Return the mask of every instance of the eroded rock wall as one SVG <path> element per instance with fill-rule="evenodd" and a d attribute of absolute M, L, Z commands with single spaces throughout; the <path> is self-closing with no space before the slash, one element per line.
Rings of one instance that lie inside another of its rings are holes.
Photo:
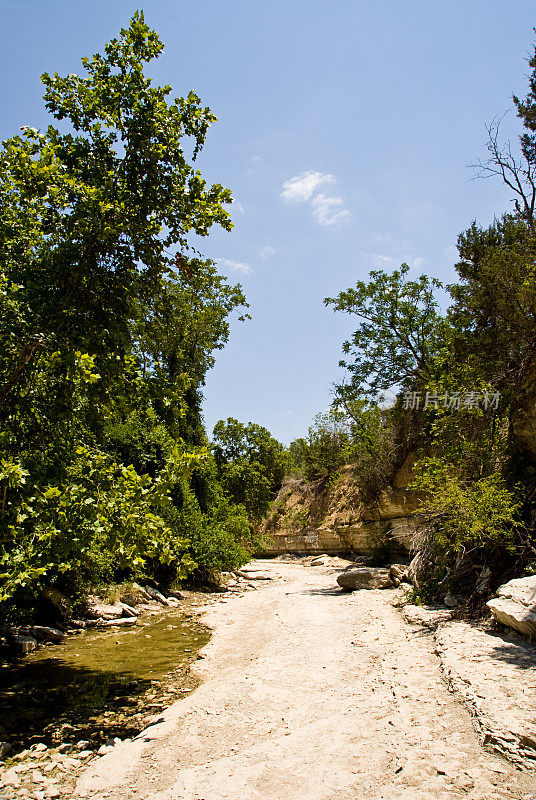
<path fill-rule="evenodd" d="M 387 546 L 393 554 L 408 552 L 416 527 L 415 515 L 419 502 L 417 494 L 406 488 L 411 473 L 406 467 L 404 475 L 398 474 L 393 486 L 381 492 L 376 502 L 368 505 L 362 502 L 354 467 L 346 466 L 340 470 L 340 477 L 330 483 L 323 480 L 312 482 L 294 479 L 287 480 L 280 491 L 269 516 L 262 524 L 260 532 L 265 542 L 265 555 L 295 554 L 346 553 L 367 554 L 377 551 L 379 545 Z"/>

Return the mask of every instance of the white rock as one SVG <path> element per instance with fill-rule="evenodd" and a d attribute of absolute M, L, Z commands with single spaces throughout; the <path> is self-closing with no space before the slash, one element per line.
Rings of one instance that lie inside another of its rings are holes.
<path fill-rule="evenodd" d="M 486 604 L 497 621 L 507 626 L 515 629 L 521 633 L 530 636 L 536 635 L 536 613 L 524 606 L 510 599 L 497 597 L 491 600 Z"/>
<path fill-rule="evenodd" d="M 337 578 L 337 582 L 344 590 L 351 591 L 361 589 L 382 589 L 392 587 L 392 583 L 390 578 L 388 569 L 378 568 L 361 567 L 350 569 L 340 574 Z"/>
<path fill-rule="evenodd" d="M 501 586 L 497 591 L 498 597 L 488 601 L 487 605 L 495 619 L 499 622 L 513 628 L 525 635 L 532 636 L 536 635 L 536 575 L 522 578 L 514 579 Z"/>

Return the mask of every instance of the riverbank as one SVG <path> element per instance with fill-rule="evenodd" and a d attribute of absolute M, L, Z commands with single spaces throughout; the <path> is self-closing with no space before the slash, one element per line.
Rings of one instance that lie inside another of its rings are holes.
<path fill-rule="evenodd" d="M 62 644 L 46 646 L 15 662 L 5 662 L 0 670 L 0 698 L 1 714 L 0 759 L 0 798 L 66 797 L 71 794 L 77 778 L 92 760 L 107 752 L 121 741 L 132 739 L 147 727 L 161 711 L 180 697 L 189 694 L 199 683 L 190 668 L 198 657 L 198 650 L 209 638 L 209 630 L 197 620 L 201 611 L 227 594 L 241 594 L 253 585 L 247 578 L 228 576 L 219 592 L 183 591 L 179 603 L 165 607 L 160 603 L 146 603 L 144 609 L 138 607 L 139 616 L 135 626 L 110 625 L 80 629 L 78 634 L 65 637 Z"/>
<path fill-rule="evenodd" d="M 150 728 L 128 743 L 118 744 L 111 752 L 94 762 L 79 780 L 74 797 L 116 800 L 259 800 L 346 800 L 354 796 L 364 800 L 451 800 L 464 797 L 473 800 L 516 800 L 536 797 L 536 774 L 482 746 L 470 712 L 449 689 L 431 630 L 421 625 L 409 625 L 394 604 L 400 600 L 400 590 L 391 589 L 342 593 L 335 582 L 343 563 L 313 567 L 297 562 L 276 560 L 249 565 L 269 573 L 274 581 L 259 582 L 259 591 L 225 598 L 202 612 L 200 619 L 214 630 L 195 671 L 203 681 L 197 690 L 162 713 Z"/>

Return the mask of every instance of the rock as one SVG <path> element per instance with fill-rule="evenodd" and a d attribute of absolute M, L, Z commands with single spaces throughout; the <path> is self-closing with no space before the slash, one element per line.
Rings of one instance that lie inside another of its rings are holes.
<path fill-rule="evenodd" d="M 389 568 L 389 574 L 391 578 L 396 585 L 395 581 L 398 581 L 398 585 L 403 581 L 409 581 L 408 573 L 409 565 L 399 564 L 391 564 Z"/>
<path fill-rule="evenodd" d="M 525 635 L 532 636 L 536 635 L 536 575 L 529 577 L 514 579 L 499 587 L 497 592 L 498 597 L 488 601 L 487 605 L 495 619 L 501 623 L 515 629 Z"/>
<path fill-rule="evenodd" d="M 536 575 L 525 577 L 511 580 L 505 584 L 501 585 L 497 591 L 498 595 L 515 601 L 528 607 L 532 607 L 536 606 Z"/>
<path fill-rule="evenodd" d="M 14 768 L 11 768 L 4 773 L 0 778 L 0 786 L 8 786 L 14 788 L 19 788 L 21 782 L 20 778 Z"/>
<path fill-rule="evenodd" d="M 175 598 L 175 599 L 180 600 L 184 598 L 184 596 L 180 591 L 176 590 L 168 590 L 168 595 Z"/>
<path fill-rule="evenodd" d="M 362 512 L 362 518 L 365 521 L 380 520 L 390 520 L 410 516 L 418 510 L 421 501 L 417 492 L 411 491 L 405 489 L 389 488 L 382 491 L 373 506 L 365 507 Z"/>
<path fill-rule="evenodd" d="M 78 750 L 85 750 L 90 744 L 90 742 L 86 740 L 81 740 L 76 743 L 75 748 Z"/>
<path fill-rule="evenodd" d="M 112 604 L 105 603 L 93 596 L 89 596 L 87 600 L 87 616 L 93 619 L 101 619 L 108 620 L 121 618 L 123 614 L 123 610 L 120 603 Z"/>
<path fill-rule="evenodd" d="M 179 600 L 173 596 L 169 596 L 167 599 L 168 605 L 175 606 L 173 607 L 178 607 L 180 604 Z"/>
<path fill-rule="evenodd" d="M 458 606 L 458 602 L 457 598 L 453 595 L 451 594 L 447 594 L 444 598 L 444 604 L 449 608 L 455 608 Z"/>
<path fill-rule="evenodd" d="M 37 753 L 41 752 L 45 752 L 48 748 L 47 747 L 44 743 L 38 743 L 34 745 L 33 745 L 31 749 L 33 752 L 37 752 Z"/>
<path fill-rule="evenodd" d="M 367 567 L 352 568 L 340 574 L 337 578 L 337 582 L 344 590 L 351 591 L 358 589 L 379 589 L 390 588 L 392 585 L 388 569 Z"/>
<path fill-rule="evenodd" d="M 311 566 L 325 566 L 330 564 L 330 557 L 325 554 L 318 557 L 313 558 L 310 562 Z"/>
<path fill-rule="evenodd" d="M 132 616 L 136 617 L 138 614 L 135 608 L 128 604 L 120 601 L 119 605 L 120 605 L 122 609 L 124 614 L 128 617 L 132 617 Z"/>
<path fill-rule="evenodd" d="M 129 616 L 120 618 L 105 620 L 99 620 L 97 624 L 101 627 L 124 626 L 131 625 L 136 625 L 138 618 L 137 616 Z"/>
<path fill-rule="evenodd" d="M 31 652 L 37 648 L 37 640 L 30 636 L 19 634 L 11 634 L 10 639 L 12 644 L 20 653 L 24 655 Z"/>
<path fill-rule="evenodd" d="M 71 743 L 61 743 L 58 748 L 58 752 L 62 754 L 66 753 L 72 750 L 73 746 Z"/>
<path fill-rule="evenodd" d="M 105 755 L 113 750 L 113 746 L 106 745 L 102 745 L 97 751 L 98 756 L 99 755 Z"/>
<path fill-rule="evenodd" d="M 11 749 L 11 744 L 10 744 L 6 742 L 0 742 L 0 758 L 3 758 Z"/>
<path fill-rule="evenodd" d="M 32 626 L 31 631 L 32 636 L 41 642 L 50 642 L 57 643 L 62 642 L 65 638 L 65 634 L 56 628 L 45 626 Z"/>
<path fill-rule="evenodd" d="M 446 609 L 442 609 L 428 608 L 409 604 L 403 607 L 402 612 L 403 616 L 407 623 L 421 625 L 428 628 L 435 628 L 441 623 L 451 621 L 453 614 L 452 610 Z"/>
<path fill-rule="evenodd" d="M 521 633 L 528 636 L 532 636 L 536 635 L 536 613 L 532 612 L 522 605 L 510 599 L 504 598 L 494 598 L 486 603 L 495 620 L 502 624 L 515 629 Z"/>
<path fill-rule="evenodd" d="M 152 599 L 156 600 L 162 604 L 162 605 L 169 606 L 168 600 L 158 590 L 153 588 L 149 586 L 144 586 L 145 590 Z"/>

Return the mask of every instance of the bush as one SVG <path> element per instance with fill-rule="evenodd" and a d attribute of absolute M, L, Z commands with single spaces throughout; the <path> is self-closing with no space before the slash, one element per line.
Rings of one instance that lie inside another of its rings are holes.
<path fill-rule="evenodd" d="M 493 570 L 504 568 L 506 562 L 515 555 L 523 531 L 519 516 L 521 505 L 514 492 L 508 489 L 501 475 L 496 472 L 470 482 L 463 481 L 451 466 L 436 459 L 426 459 L 418 463 L 419 476 L 411 486 L 424 495 L 420 511 L 423 522 L 419 552 L 424 567 L 421 582 L 437 593 L 448 589 L 473 592 L 478 575 L 487 565 Z"/>

